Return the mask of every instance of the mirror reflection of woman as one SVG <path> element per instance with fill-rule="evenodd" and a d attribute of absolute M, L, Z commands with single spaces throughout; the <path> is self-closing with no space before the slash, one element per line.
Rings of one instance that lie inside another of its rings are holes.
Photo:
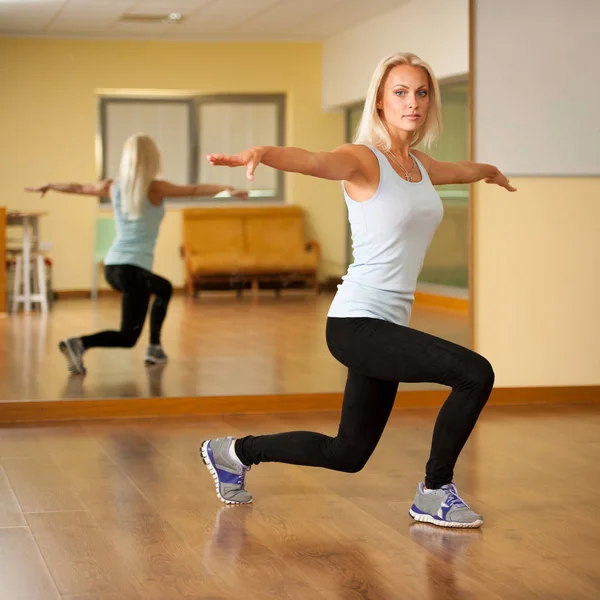
<path fill-rule="evenodd" d="M 418 277 L 429 245 L 442 218 L 443 206 L 434 185 L 485 182 L 516 191 L 495 166 L 467 161 L 440 163 L 415 147 L 422 142 L 428 147 L 440 130 L 440 90 L 430 66 L 413 54 L 398 54 L 382 59 L 372 77 L 355 143 L 344 145 L 331 152 L 313 152 L 291 147 L 254 147 L 234 156 L 208 155 L 210 164 L 233 167 L 244 166 L 251 181 L 257 164 L 325 179 L 342 181 L 352 233 L 354 260 L 340 285 L 328 314 L 326 335 L 328 346 L 334 357 L 348 368 L 340 425 L 335 437 L 304 431 L 208 440 L 202 444 L 201 454 L 216 483 L 218 498 L 229 503 L 248 503 L 253 499 L 245 487 L 245 476 L 250 467 L 267 461 L 319 467 L 352 473 L 362 470 L 377 446 L 393 406 L 399 382 L 436 382 L 453 388 L 435 423 L 430 456 L 425 469 L 425 482 L 419 483 L 409 512 L 413 519 L 446 527 L 476 528 L 484 521 L 459 495 L 453 480 L 455 464 L 492 390 L 495 373 L 486 358 L 468 349 L 408 327 Z M 396 457 L 394 469 L 403 457 Z"/>
<path fill-rule="evenodd" d="M 59 349 L 66 358 L 69 371 L 73 374 L 86 374 L 83 356 L 87 350 L 97 347 L 131 348 L 136 344 L 142 331 L 152 295 L 154 299 L 151 307 L 149 340 L 144 359 L 147 364 L 164 364 L 168 360 L 161 341 L 161 333 L 172 292 L 172 282 L 152 272 L 155 246 L 165 211 L 164 202 L 165 198 L 201 196 L 211 196 L 224 191 L 237 198 L 247 198 L 247 192 L 221 185 L 178 185 L 158 178 L 161 170 L 161 155 L 152 137 L 137 133 L 124 142 L 118 178 L 104 180 L 94 184 L 49 184 L 36 188 L 26 188 L 27 191 L 38 192 L 43 196 L 49 191 L 103 197 L 110 196 L 115 219 L 116 237 L 104 260 L 105 277 L 110 286 L 122 294 L 121 324 L 119 330 L 108 330 L 82 336 L 65 338 L 59 342 Z"/>

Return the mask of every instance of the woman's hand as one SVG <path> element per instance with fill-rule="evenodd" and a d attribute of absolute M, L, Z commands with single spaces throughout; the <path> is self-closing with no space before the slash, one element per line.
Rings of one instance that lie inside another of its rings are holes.
<path fill-rule="evenodd" d="M 509 180 L 498 170 L 496 174 L 492 177 L 484 178 L 485 183 L 498 185 L 506 189 L 511 192 L 517 191 L 517 189 L 510 185 Z"/>
<path fill-rule="evenodd" d="M 33 187 L 24 187 L 25 191 L 29 192 L 40 193 L 42 198 L 43 198 L 46 193 L 51 189 L 51 187 L 48 183 L 47 185 L 35 188 Z"/>
<path fill-rule="evenodd" d="M 248 192 L 247 190 L 243 190 L 232 188 L 229 192 L 231 197 L 237 198 L 243 200 L 247 200 L 248 198 Z"/>
<path fill-rule="evenodd" d="M 233 156 L 229 156 L 218 154 L 208 154 L 207 159 L 210 164 L 214 166 L 224 166 L 233 167 L 246 166 L 246 176 L 250 181 L 254 181 L 254 172 L 256 168 L 260 163 L 268 148 L 262 147 L 253 147 Z"/>

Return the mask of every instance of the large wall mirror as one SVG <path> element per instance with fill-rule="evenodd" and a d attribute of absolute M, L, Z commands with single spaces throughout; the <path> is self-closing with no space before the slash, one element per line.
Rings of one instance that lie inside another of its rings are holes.
<path fill-rule="evenodd" d="M 4 402 L 117 398 L 180 398 L 342 393 L 347 370 L 330 355 L 325 342 L 325 321 L 336 287 L 352 259 L 351 242 L 340 185 L 258 167 L 254 183 L 247 180 L 243 170 L 211 167 L 204 158 L 207 152 L 234 153 L 254 144 L 289 145 L 325 151 L 352 139 L 369 81 L 360 82 L 364 97 L 326 107 L 322 98 L 324 31 L 337 36 L 337 19 L 310 18 L 317 40 L 295 44 L 213 43 L 178 45 L 168 41 L 129 41 L 128 51 L 121 40 L 2 40 L 19 65 L 18 72 L 7 69 L 10 109 L 24 126 L 23 139 L 35 134 L 36 142 L 12 146 L 24 168 L 10 167 L 15 200 L 7 205 L 8 214 L 22 208 L 38 214 L 31 252 L 42 257 L 41 276 L 34 260 L 30 273 L 32 290 L 45 278 L 49 302 L 48 313 L 24 315 L 22 304 L 12 313 L 15 266 L 24 238 L 22 223 L 7 229 L 6 294 L 9 313 L 0 323 L 3 351 L 0 400 Z M 94 349 L 84 354 L 87 375 L 70 377 L 57 346 L 62 339 L 120 327 L 121 299 L 108 288 L 101 264 L 115 234 L 110 201 L 51 193 L 42 200 L 22 193 L 23 186 L 62 181 L 88 182 L 117 175 L 123 139 L 138 131 L 153 136 L 163 156 L 163 175 L 178 184 L 217 184 L 249 189 L 249 199 L 243 202 L 222 194 L 168 201 L 156 248 L 153 270 L 173 283 L 174 291 L 161 337 L 169 361 L 164 365 L 145 367 L 144 357 L 148 339 L 148 321 L 134 349 Z M 440 188 L 445 215 L 427 256 L 419 282 L 412 326 L 468 346 L 469 196 L 467 185 Z M 441 78 L 444 132 L 431 153 L 443 161 L 469 158 L 469 91 L 465 69 L 459 75 Z M 223 277 L 206 278 L 190 283 L 184 247 L 191 242 L 203 247 L 208 262 L 225 264 L 245 243 L 272 266 L 252 277 L 234 267 Z M 346 29 L 409 4 L 380 0 L 374 14 L 356 16 Z M 36 61 L 41 52 L 48 59 L 43 70 Z M 296 265 L 277 274 L 277 265 Z"/>

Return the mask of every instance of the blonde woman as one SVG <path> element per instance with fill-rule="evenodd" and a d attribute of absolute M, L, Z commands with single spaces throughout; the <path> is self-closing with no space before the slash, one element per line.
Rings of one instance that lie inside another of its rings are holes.
<path fill-rule="evenodd" d="M 239 438 L 227 437 L 204 441 L 200 452 L 216 483 L 218 498 L 227 503 L 249 503 L 253 498 L 244 487 L 247 469 L 262 462 L 278 462 L 319 467 L 352 473 L 362 470 L 379 442 L 393 405 L 399 382 L 436 382 L 453 388 L 437 417 L 424 483 L 419 483 L 410 514 L 414 519 L 448 527 L 478 528 L 484 520 L 459 497 L 453 478 L 455 464 L 492 390 L 495 375 L 489 361 L 470 350 L 408 327 L 417 279 L 427 250 L 442 216 L 442 203 L 433 185 L 475 182 L 481 180 L 515 191 L 503 174 L 494 166 L 466 161 L 455 163 L 438 162 L 414 148 L 420 143 L 431 144 L 440 129 L 440 102 L 438 84 L 429 65 L 413 54 L 397 54 L 383 59 L 374 71 L 355 143 L 345 145 L 331 152 L 310 152 L 297 148 L 253 147 L 235 156 L 208 155 L 211 165 L 245 166 L 250 180 L 258 163 L 282 170 L 342 182 L 352 232 L 354 260 L 337 292 L 327 317 L 327 344 L 334 357 L 349 369 L 339 429 L 336 437 L 302 431 Z"/>
<path fill-rule="evenodd" d="M 27 191 L 38 192 L 43 196 L 50 190 L 67 193 L 105 197 L 110 195 L 113 207 L 117 235 L 105 258 L 104 264 L 106 281 L 116 290 L 122 293 L 122 316 L 120 329 L 104 331 L 89 335 L 64 339 L 59 343 L 59 348 L 66 358 L 71 374 L 86 374 L 83 357 L 86 350 L 96 347 L 117 347 L 130 348 L 135 345 L 141 333 L 152 294 L 154 299 L 150 315 L 150 338 L 145 357 L 146 364 L 158 364 L 168 361 L 161 344 L 161 331 L 172 292 L 172 284 L 166 279 L 152 273 L 154 249 L 165 210 L 164 199 L 171 197 L 210 196 L 227 190 L 234 197 L 247 198 L 247 192 L 220 185 L 177 185 L 157 178 L 161 170 L 161 159 L 159 151 L 153 139 L 143 134 L 135 134 L 125 141 L 122 154 L 119 178 L 114 180 L 108 179 L 95 184 L 50 184 L 37 188 L 26 188 Z"/>

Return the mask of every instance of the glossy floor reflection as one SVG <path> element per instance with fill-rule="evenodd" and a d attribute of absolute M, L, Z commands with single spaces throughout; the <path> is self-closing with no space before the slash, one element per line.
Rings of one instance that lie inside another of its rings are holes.
<path fill-rule="evenodd" d="M 58 300 L 49 316 L 16 314 L 0 319 L 0 402 L 79 398 L 180 397 L 342 392 L 345 384 L 346 370 L 330 355 L 325 342 L 325 325 L 332 294 L 324 293 L 319 296 L 288 291 L 276 298 L 271 291 L 254 297 L 250 293 L 237 300 L 234 294 L 209 293 L 192 302 L 179 295 L 173 298 L 164 330 L 163 343 L 170 360 L 165 367 L 145 368 L 143 360 L 148 335 L 147 328 L 134 349 L 93 349 L 84 356 L 88 374 L 69 378 L 63 357 L 56 348 L 61 338 L 119 326 L 120 318 L 119 298 L 108 297 L 97 300 Z M 412 326 L 464 345 L 468 344 L 469 333 L 467 317 L 450 312 L 415 307 Z"/>
<path fill-rule="evenodd" d="M 11 600 L 63 600 L 296 599 L 451 600 L 508 599 L 591 600 L 600 597 L 600 528 L 594 499 L 600 494 L 600 406 L 554 407 L 487 407 L 459 462 L 455 479 L 465 500 L 485 516 L 483 529 L 472 531 L 447 530 L 413 522 L 407 514 L 417 483 L 422 477 L 436 410 L 410 410 L 394 413 L 379 446 L 365 469 L 355 475 L 274 463 L 255 466 L 248 476 L 248 487 L 256 498 L 253 506 L 225 506 L 216 499 L 212 480 L 197 454 L 202 439 L 224 434 L 265 433 L 300 428 L 335 433 L 337 414 L 261 415 L 84 423 L 59 425 L 0 427 L 0 591 Z"/>

